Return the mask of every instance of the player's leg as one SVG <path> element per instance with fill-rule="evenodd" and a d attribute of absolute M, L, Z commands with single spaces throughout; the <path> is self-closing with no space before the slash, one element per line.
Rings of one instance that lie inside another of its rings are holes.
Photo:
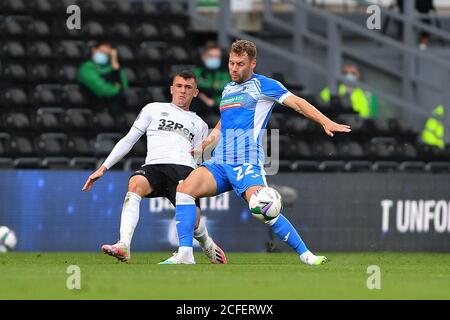
<path fill-rule="evenodd" d="M 197 221 L 194 230 L 194 237 L 199 243 L 202 250 L 208 258 L 212 264 L 226 264 L 227 260 L 226 256 L 223 250 L 215 242 L 209 234 L 204 219 L 201 219 L 201 209 L 197 206 Z"/>
<path fill-rule="evenodd" d="M 295 251 L 299 254 L 301 261 L 306 264 L 313 265 L 319 265 L 325 263 L 327 260 L 327 258 L 323 256 L 317 256 L 311 253 L 297 231 L 294 227 L 284 215 L 281 212 L 277 217 L 271 220 L 264 222 L 271 227 L 272 231 L 277 235 L 277 237 L 288 245 Z M 248 204 L 251 196 L 257 191 L 264 187 L 263 185 L 255 185 L 247 188 L 243 195 Z"/>
<path fill-rule="evenodd" d="M 120 234 L 120 240 L 114 245 L 102 245 L 102 251 L 107 254 L 115 257 L 124 262 L 130 260 L 130 248 L 131 242 L 134 232 L 139 220 L 139 213 L 141 198 L 147 196 L 152 193 L 154 189 L 146 177 L 142 175 L 133 175 L 130 179 L 128 185 L 128 191 L 125 197 L 121 215 Z"/>
<path fill-rule="evenodd" d="M 179 242 L 179 249 L 177 255 L 160 263 L 163 264 L 174 264 L 183 263 L 190 264 L 195 263 L 193 252 L 193 232 L 196 221 L 197 210 L 195 203 L 196 199 L 203 197 L 213 196 L 227 190 L 232 186 L 227 185 L 224 179 L 226 176 L 220 171 L 220 167 L 212 163 L 208 164 L 207 163 L 191 172 L 189 176 L 177 186 L 176 201 L 176 223 Z"/>

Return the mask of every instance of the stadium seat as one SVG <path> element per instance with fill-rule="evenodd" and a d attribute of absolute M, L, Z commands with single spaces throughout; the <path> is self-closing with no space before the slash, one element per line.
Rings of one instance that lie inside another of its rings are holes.
<path fill-rule="evenodd" d="M 110 133 L 102 133 L 100 134 L 99 134 L 94 142 L 94 152 L 97 157 L 101 157 L 109 155 L 109 154 L 114 147 L 117 142 L 122 138 L 122 134 Z"/>
<path fill-rule="evenodd" d="M 161 72 L 158 68 L 154 67 L 151 67 L 143 69 L 140 68 L 138 72 L 142 83 L 146 85 L 159 84 L 162 80 L 162 76 Z"/>
<path fill-rule="evenodd" d="M 66 151 L 67 149 L 67 154 L 74 157 L 78 156 L 79 157 L 83 157 L 88 156 L 93 154 L 93 149 L 91 148 L 91 144 L 89 140 L 87 138 L 80 136 L 76 136 L 67 140 Z"/>
<path fill-rule="evenodd" d="M 13 160 L 13 164 L 14 168 L 19 169 L 27 169 L 40 168 L 41 160 L 40 158 L 36 157 L 21 157 Z"/>
<path fill-rule="evenodd" d="M 9 105 L 14 106 L 27 104 L 28 102 L 28 98 L 26 93 L 24 89 L 20 88 L 9 88 L 2 92 L 1 98 L 1 102 L 5 105 Z"/>
<path fill-rule="evenodd" d="M 27 29 L 29 34 L 36 36 L 38 36 L 45 37 L 50 35 L 50 28 L 48 24 L 45 21 L 41 20 L 34 20 L 29 23 Z"/>
<path fill-rule="evenodd" d="M 125 106 L 126 104 L 127 108 L 135 110 L 143 108 L 143 104 L 142 89 L 140 88 L 134 88 L 130 87 L 129 89 L 124 92 L 125 102 Z"/>
<path fill-rule="evenodd" d="M 52 58 L 53 56 L 53 51 L 51 46 L 49 43 L 42 41 L 38 41 L 31 43 L 28 50 L 28 54 L 31 56 L 42 58 Z"/>
<path fill-rule="evenodd" d="M 13 132 L 23 131 L 27 131 L 31 129 L 31 123 L 29 118 L 25 113 L 21 112 L 11 112 L 9 113 L 4 115 L 4 119 L 3 123 L 5 128 L 9 131 L 15 131 Z"/>
<path fill-rule="evenodd" d="M 73 157 L 69 162 L 69 164 L 70 168 L 75 169 L 91 170 L 96 169 L 96 164 L 97 166 L 98 159 L 93 157 Z"/>
<path fill-rule="evenodd" d="M 112 34 L 113 34 L 118 37 L 125 39 L 127 39 L 133 36 L 133 33 L 130 28 L 128 24 L 124 23 L 118 23 L 114 25 L 113 25 L 111 29 Z M 123 2 L 126 3 L 128 2 Z"/>
<path fill-rule="evenodd" d="M 102 112 L 95 114 L 93 118 L 92 117 L 92 122 L 96 130 L 100 132 L 111 132 L 115 131 L 116 128 L 114 118 L 107 112 Z"/>
<path fill-rule="evenodd" d="M 85 43 L 77 41 L 69 41 L 65 40 L 67 41 L 62 41 L 57 45 L 57 49 L 56 49 L 59 57 L 63 58 L 74 59 L 83 59 L 88 57 L 87 49 Z"/>
<path fill-rule="evenodd" d="M 54 13 L 57 9 L 55 5 L 54 1 L 48 0 L 36 0 L 33 2 L 31 2 L 31 6 L 33 10 L 38 12 L 40 13 L 44 13 L 48 14 L 50 13 Z"/>
<path fill-rule="evenodd" d="M 345 170 L 351 172 L 370 171 L 372 166 L 372 162 L 365 160 L 350 160 L 352 161 L 348 161 L 345 165 Z"/>
<path fill-rule="evenodd" d="M 100 38 L 104 37 L 105 33 L 103 26 L 98 22 L 96 21 L 90 21 L 84 24 L 83 23 L 82 33 L 89 38 Z"/>
<path fill-rule="evenodd" d="M 377 161 L 372 164 L 371 170 L 377 172 L 385 172 L 390 171 L 388 172 L 396 171 L 398 170 L 398 166 L 399 166 L 398 162 L 394 161 Z"/>
<path fill-rule="evenodd" d="M 83 2 L 83 10 L 90 14 L 102 15 L 104 14 L 106 15 L 109 9 L 106 4 L 105 1 L 101 0 L 87 0 Z"/>
<path fill-rule="evenodd" d="M 73 65 L 62 65 L 58 70 L 58 76 L 60 83 L 76 83 L 77 81 L 77 66 Z"/>
<path fill-rule="evenodd" d="M 134 6 L 134 11 L 139 14 L 141 14 L 145 16 L 155 15 L 158 14 L 158 9 L 154 3 L 146 1 L 139 1 L 137 2 L 132 2 L 132 6 Z"/>
<path fill-rule="evenodd" d="M 337 155 L 337 151 L 335 145 L 330 141 L 325 140 L 319 141 L 321 140 L 317 141 L 314 141 L 311 145 L 312 153 L 315 158 L 320 160 L 321 159 L 331 159 L 336 157 Z"/>
<path fill-rule="evenodd" d="M 360 159 L 364 156 L 364 152 L 362 147 L 358 142 L 354 141 L 344 141 L 342 142 L 338 142 L 337 146 L 339 157 L 342 159 Z"/>
<path fill-rule="evenodd" d="M 35 124 L 38 130 L 42 132 L 43 131 L 52 132 L 59 131 L 63 129 L 62 117 L 64 110 L 60 108 L 40 108 L 36 111 L 36 115 L 34 119 Z"/>
<path fill-rule="evenodd" d="M 419 161 L 405 161 L 401 163 L 400 162 L 398 169 L 399 171 L 406 172 L 424 172 L 425 170 L 425 162 Z"/>
<path fill-rule="evenodd" d="M 5 66 L 4 67 L 3 73 L 3 77 L 8 80 L 17 81 L 25 81 L 28 75 L 23 65 L 17 64 L 13 63 L 15 64 L 9 64 Z"/>
<path fill-rule="evenodd" d="M 79 85 L 72 84 L 68 84 L 63 86 L 61 98 L 65 106 L 68 106 L 78 108 L 84 106 L 86 103 L 86 99 L 84 95 L 83 95 L 79 86 Z"/>
<path fill-rule="evenodd" d="M 122 44 L 121 45 L 117 45 L 118 55 L 120 59 L 121 60 L 126 61 L 130 61 L 135 59 L 134 54 L 130 47 L 126 45 Z"/>
<path fill-rule="evenodd" d="M 142 42 L 139 48 L 139 55 L 142 60 L 155 62 L 160 61 L 161 61 L 162 57 L 160 50 L 155 45 L 148 42 Z"/>
<path fill-rule="evenodd" d="M 148 100 L 146 99 L 145 103 L 152 102 L 164 102 L 171 99 L 165 94 L 166 89 L 162 87 L 151 87 L 146 90 L 145 95 L 150 94 L 150 96 Z"/>
<path fill-rule="evenodd" d="M 126 113 L 119 115 L 116 119 L 116 124 L 119 129 L 121 132 L 125 132 L 129 130 L 132 126 L 136 119 L 138 114 L 138 112 L 126 112 Z"/>
<path fill-rule="evenodd" d="M 88 109 L 68 109 L 63 116 L 63 121 L 65 128 L 69 131 L 84 132 L 92 128 L 92 124 L 93 112 Z"/>
<path fill-rule="evenodd" d="M 51 169 L 59 169 L 63 170 L 71 168 L 70 163 L 70 159 L 66 157 L 45 157 L 47 158 L 43 158 L 40 164 L 41 169 L 42 168 Z"/>
<path fill-rule="evenodd" d="M 154 24 L 150 23 L 142 23 L 136 28 L 136 32 L 137 36 L 143 39 L 150 40 L 157 37 L 159 33 L 157 28 Z"/>
<path fill-rule="evenodd" d="M 4 35 L 15 37 L 21 36 L 25 34 L 26 34 L 26 30 L 18 20 L 17 17 L 11 16 L 7 16 L 0 24 L 0 32 Z"/>
<path fill-rule="evenodd" d="M 295 160 L 299 160 L 310 159 L 312 156 L 312 152 L 310 146 L 304 141 L 291 141 L 290 143 L 291 147 L 291 151 L 294 156 L 295 156 Z"/>
<path fill-rule="evenodd" d="M 113 10 L 119 14 L 119 15 L 124 16 L 125 20 L 127 15 L 129 16 L 134 14 L 135 13 L 134 9 L 129 1 L 113 0 L 115 1 L 110 2 L 109 4 Z"/>
<path fill-rule="evenodd" d="M 313 128 L 312 128 L 310 120 L 307 119 L 303 117 L 291 117 L 286 120 L 284 127 L 291 132 L 298 134 L 306 133 L 307 132 L 311 132 Z"/>
<path fill-rule="evenodd" d="M 170 24 L 167 28 L 167 33 L 169 36 L 170 37 L 174 39 L 185 39 L 186 35 L 186 33 L 184 29 L 180 25 L 176 24 Z"/>
<path fill-rule="evenodd" d="M 36 154 L 33 145 L 32 141 L 29 137 L 23 136 L 19 136 L 15 135 L 17 136 L 12 137 L 10 141 L 9 149 L 10 151 L 11 157 L 30 157 Z"/>
<path fill-rule="evenodd" d="M 171 49 L 171 57 L 175 60 L 172 62 L 177 63 L 184 63 L 188 61 L 190 59 L 189 54 L 183 47 L 179 46 L 176 46 Z"/>
<path fill-rule="evenodd" d="M 417 149 L 416 148 L 412 143 L 408 142 L 402 142 L 398 144 L 397 149 L 397 154 L 398 152 L 400 158 L 405 159 L 414 160 L 412 159 L 417 159 L 418 153 Z"/>
<path fill-rule="evenodd" d="M 8 158 L 1 158 L 0 156 L 0 169 L 10 169 L 14 167 L 13 160 L 14 159 Z"/>
<path fill-rule="evenodd" d="M 1 53 L 3 58 L 20 58 L 25 56 L 25 49 L 23 45 L 20 42 L 16 41 L 7 41 L 0 46 Z"/>
<path fill-rule="evenodd" d="M 450 162 L 447 161 L 443 162 L 438 161 L 434 161 L 426 164 L 425 169 L 427 172 L 438 173 L 446 172 L 450 172 Z"/>
<path fill-rule="evenodd" d="M 325 160 L 320 163 L 318 167 L 319 171 L 330 172 L 340 172 L 344 171 L 346 162 L 339 160 Z"/>
<path fill-rule="evenodd" d="M 38 154 L 42 157 L 66 156 L 67 135 L 62 133 L 43 133 L 37 138 L 36 143 Z"/>
<path fill-rule="evenodd" d="M 137 157 L 145 157 L 147 153 L 146 137 L 141 137 L 138 141 L 133 147 L 129 154 L 130 156 Z"/>
<path fill-rule="evenodd" d="M 33 103 L 37 106 L 58 106 L 60 103 L 61 86 L 49 85 L 38 85 L 38 87 L 37 85 L 33 94 Z"/>
<path fill-rule="evenodd" d="M 318 171 L 319 166 L 319 162 L 314 160 L 300 160 L 294 162 L 291 167 L 293 171 L 304 172 L 314 172 Z"/>
<path fill-rule="evenodd" d="M 397 155 L 397 151 L 396 140 L 393 138 L 375 137 L 371 139 L 367 152 L 369 156 L 374 159 L 395 159 Z"/>
<path fill-rule="evenodd" d="M 45 82 L 49 82 L 54 79 L 54 75 L 49 65 L 45 64 L 38 64 L 36 65 L 32 65 L 29 67 L 29 71 L 28 75 L 30 80 L 34 82 L 41 82 L 39 83 Z"/>
<path fill-rule="evenodd" d="M 25 0 L 2 0 L 4 1 L 0 1 L 0 12 L 2 12 L 2 14 L 22 14 L 26 13 L 26 7 L 24 1 Z"/>

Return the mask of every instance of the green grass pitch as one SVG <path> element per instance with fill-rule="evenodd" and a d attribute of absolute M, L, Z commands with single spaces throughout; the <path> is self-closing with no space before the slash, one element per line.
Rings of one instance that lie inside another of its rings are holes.
<path fill-rule="evenodd" d="M 272 300 L 287 299 L 450 299 L 450 254 L 380 253 L 328 253 L 330 261 L 327 265 L 311 267 L 301 264 L 297 255 L 289 253 L 228 253 L 229 265 L 211 265 L 201 253 L 196 252 L 197 265 L 157 265 L 158 262 L 168 257 L 169 253 L 133 253 L 131 263 L 119 263 L 114 258 L 98 253 L 9 253 L 0 256 L 0 299 L 190 299 L 267 299 Z M 81 290 L 68 290 L 66 286 L 67 278 L 71 275 L 66 273 L 68 265 L 79 265 L 81 272 Z M 381 278 L 381 290 L 368 290 L 367 285 L 368 274 L 367 268 L 371 265 L 380 266 Z"/>

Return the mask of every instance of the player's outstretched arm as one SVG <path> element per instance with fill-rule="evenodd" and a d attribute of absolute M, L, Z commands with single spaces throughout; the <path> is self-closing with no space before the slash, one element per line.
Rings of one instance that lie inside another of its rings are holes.
<path fill-rule="evenodd" d="M 201 148 L 203 150 L 204 150 L 210 145 L 218 141 L 219 137 L 220 137 L 221 127 L 221 120 L 219 120 L 215 127 L 209 135 L 203 142 Z"/>
<path fill-rule="evenodd" d="M 351 132 L 351 127 L 347 125 L 337 123 L 333 121 L 324 115 L 316 108 L 304 99 L 294 95 L 290 95 L 283 102 L 283 104 L 291 108 L 309 118 L 322 125 L 325 131 L 329 136 L 333 136 L 335 132 Z"/>
<path fill-rule="evenodd" d="M 91 190 L 93 186 L 94 182 L 101 178 L 107 170 L 107 168 L 106 167 L 102 165 L 102 166 L 89 176 L 82 189 L 82 191 L 84 191 L 86 192 Z"/>

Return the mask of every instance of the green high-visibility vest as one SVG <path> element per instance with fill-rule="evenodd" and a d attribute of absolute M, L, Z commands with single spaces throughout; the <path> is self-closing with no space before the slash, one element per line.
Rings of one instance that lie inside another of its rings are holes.
<path fill-rule="evenodd" d="M 444 128 L 443 119 L 445 111 L 443 105 L 440 105 L 434 109 L 431 117 L 426 120 L 425 126 L 422 132 L 422 141 L 428 145 L 437 147 L 443 150 L 445 146 L 444 139 Z"/>
<path fill-rule="evenodd" d="M 365 93 L 361 88 L 354 88 L 350 96 L 350 98 L 353 110 L 358 113 L 361 117 L 366 118 L 370 117 L 370 105 Z M 325 88 L 321 91 L 320 96 L 323 101 L 327 103 L 331 100 L 331 93 L 329 88 Z M 342 97 L 346 95 L 347 89 L 345 85 L 341 84 L 338 89 L 339 96 Z"/>

